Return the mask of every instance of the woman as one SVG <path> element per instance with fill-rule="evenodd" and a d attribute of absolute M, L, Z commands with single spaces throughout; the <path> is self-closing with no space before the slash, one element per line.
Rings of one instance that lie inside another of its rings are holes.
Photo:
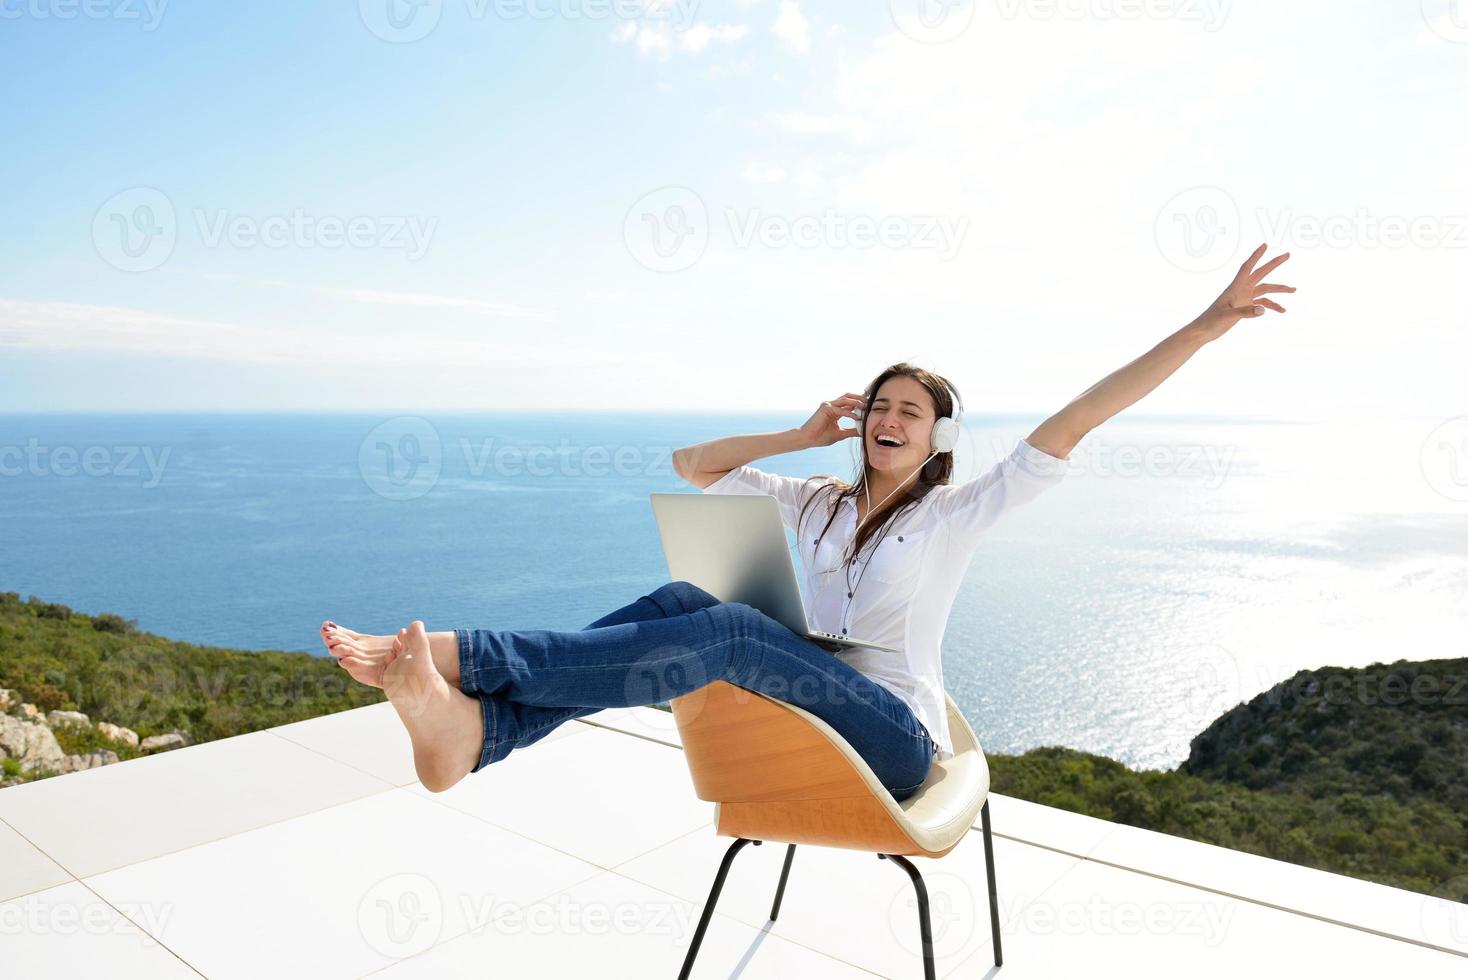
<path fill-rule="evenodd" d="M 948 612 L 979 538 L 1005 510 L 1022 505 L 1062 478 L 1071 449 L 1092 429 L 1149 393 L 1205 344 L 1223 335 L 1241 319 L 1285 309 L 1264 295 L 1295 289 L 1263 281 L 1290 253 L 1255 268 L 1267 248 L 1261 244 L 1205 312 L 1140 357 L 1104 378 L 1045 421 L 981 478 L 954 485 L 951 443 L 941 432 L 960 408 L 945 379 L 904 363 L 887 368 L 864 391 L 824 402 L 801 427 L 784 432 L 727 437 L 679 450 L 674 457 L 677 473 L 706 492 L 765 493 L 776 497 L 784 523 L 797 533 L 813 628 L 846 632 L 903 652 L 821 646 L 745 604 L 724 602 L 686 582 L 671 582 L 577 631 L 463 629 L 431 633 L 417 620 L 393 637 L 364 635 L 327 621 L 321 628 L 325 645 L 357 681 L 383 688 L 410 734 L 418 778 L 429 791 L 442 793 L 470 773 L 542 738 L 561 723 L 605 708 L 659 703 L 721 679 L 802 707 L 831 724 L 868 763 L 897 801 L 907 798 L 924 782 L 933 759 L 951 756 L 939 651 Z M 748 462 L 779 453 L 833 444 L 854 435 L 862 437 L 861 473 L 853 485 L 829 477 L 804 480 L 757 471 Z"/>

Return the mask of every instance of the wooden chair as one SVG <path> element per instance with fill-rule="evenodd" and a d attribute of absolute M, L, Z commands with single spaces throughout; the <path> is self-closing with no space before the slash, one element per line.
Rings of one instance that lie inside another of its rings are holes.
<path fill-rule="evenodd" d="M 951 697 L 945 694 L 954 757 L 934 764 L 917 793 L 898 803 L 846 741 L 824 721 L 797 706 L 721 681 L 670 701 L 698 798 L 715 803 L 715 833 L 736 838 L 723 858 L 678 978 L 688 978 L 732 861 L 743 845 L 770 840 L 789 844 L 770 915 L 776 920 L 797 843 L 872 852 L 903 867 L 916 889 L 925 978 L 935 978 L 928 898 L 920 872 L 904 855 L 944 856 L 962 840 L 977 814 L 981 816 L 995 966 L 1002 965 L 989 808 L 989 770 L 976 737 Z"/>

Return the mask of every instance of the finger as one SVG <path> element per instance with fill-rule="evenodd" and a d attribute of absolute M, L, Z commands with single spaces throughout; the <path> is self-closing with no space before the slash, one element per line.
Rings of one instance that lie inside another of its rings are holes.
<path fill-rule="evenodd" d="M 1267 243 L 1261 245 L 1244 261 L 1239 270 L 1239 276 L 1248 276 L 1254 265 L 1265 251 L 1267 247 Z"/>
<path fill-rule="evenodd" d="M 1272 260 L 1254 273 L 1250 278 L 1256 282 L 1261 280 L 1281 264 L 1289 259 L 1290 253 L 1286 252 Z"/>
<path fill-rule="evenodd" d="M 1257 296 L 1265 293 L 1284 292 L 1296 292 L 1296 287 L 1277 284 L 1264 284 L 1255 287 L 1254 292 Z"/>
<path fill-rule="evenodd" d="M 1230 308 L 1227 312 L 1235 316 L 1251 318 L 1261 316 L 1265 312 L 1265 308 L 1261 305 L 1252 305 L 1254 306 L 1236 307 Z"/>
<path fill-rule="evenodd" d="M 1261 299 L 1257 301 L 1259 305 L 1267 306 L 1269 308 L 1282 313 L 1286 312 L 1285 308 L 1271 300 L 1265 299 Z"/>

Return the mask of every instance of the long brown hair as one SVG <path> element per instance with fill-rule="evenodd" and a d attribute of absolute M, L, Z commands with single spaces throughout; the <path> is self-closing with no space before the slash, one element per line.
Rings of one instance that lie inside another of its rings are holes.
<path fill-rule="evenodd" d="M 862 492 L 862 475 L 868 472 L 866 429 L 870 405 L 883 384 L 895 375 L 909 377 L 923 385 L 933 399 L 937 418 L 954 415 L 954 402 L 949 383 L 941 376 L 905 361 L 888 366 L 866 388 L 864 393 L 867 410 L 862 412 L 860 468 L 849 483 L 828 473 L 811 477 L 806 482 L 821 480 L 826 482 L 803 506 L 800 517 L 803 521 L 807 509 L 819 499 L 829 500 L 830 514 L 816 541 L 817 547 L 831 525 L 843 499 Z M 843 563 L 851 563 L 871 538 L 886 529 L 902 513 L 919 503 L 933 487 L 951 483 L 954 468 L 952 452 L 934 454 L 921 468 L 916 481 L 893 494 L 886 503 L 878 505 L 877 514 L 882 516 L 880 523 L 869 513 L 858 531 L 850 553 Z"/>

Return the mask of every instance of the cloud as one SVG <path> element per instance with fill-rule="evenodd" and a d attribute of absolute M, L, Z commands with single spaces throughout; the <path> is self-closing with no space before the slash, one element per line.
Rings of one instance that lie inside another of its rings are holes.
<path fill-rule="evenodd" d="M 713 41 L 724 43 L 730 43 L 743 39 L 748 33 L 747 25 L 738 25 L 722 24 L 711 27 L 700 24 L 683 31 L 681 49 L 691 53 L 700 53 Z"/>
<path fill-rule="evenodd" d="M 863 134 L 867 127 L 866 119 L 857 114 L 817 114 L 797 111 L 769 113 L 768 117 L 777 127 L 788 132 L 804 135 L 824 135 L 841 134 L 855 137 Z"/>
<path fill-rule="evenodd" d="M 427 333 L 420 328 L 382 332 L 345 332 L 237 324 L 213 320 L 169 316 L 129 308 L 61 302 L 33 302 L 0 299 L 0 349 L 64 352 L 92 351 L 253 364 L 297 365 L 330 364 L 334 367 L 365 367 L 387 369 L 414 367 L 497 370 L 508 368 L 595 368 L 599 365 L 642 365 L 662 355 L 644 350 L 593 349 L 580 343 L 568 344 L 562 338 L 546 337 L 544 345 L 502 342 L 496 338 Z"/>
<path fill-rule="evenodd" d="M 776 184 L 785 182 L 787 175 L 786 171 L 781 167 L 755 162 L 748 163 L 742 173 L 742 179 L 748 183 L 759 184 Z"/>
<path fill-rule="evenodd" d="M 775 35 L 799 53 L 806 53 L 809 49 L 809 22 L 800 9 L 796 0 L 780 0 L 777 17 L 772 29 Z"/>
<path fill-rule="evenodd" d="M 497 302 L 419 293 L 410 293 L 325 287 L 316 287 L 311 292 L 357 302 L 389 306 L 467 310 L 486 313 L 497 317 L 544 320 L 553 318 L 553 311 Z"/>
<path fill-rule="evenodd" d="M 656 56 L 660 62 L 667 62 L 675 51 L 696 55 L 703 53 L 714 43 L 731 44 L 740 41 L 748 35 L 748 26 L 741 24 L 694 24 L 685 28 L 672 27 L 664 18 L 624 21 L 611 33 L 611 41 L 616 44 L 634 42 L 640 56 Z"/>

